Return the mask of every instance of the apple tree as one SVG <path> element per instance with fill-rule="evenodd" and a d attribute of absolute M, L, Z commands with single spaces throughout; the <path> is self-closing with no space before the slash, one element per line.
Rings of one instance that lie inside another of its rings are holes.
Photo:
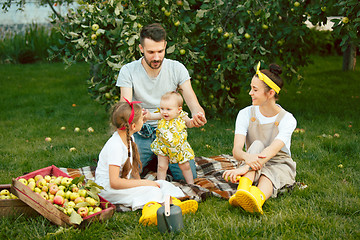
<path fill-rule="evenodd" d="M 315 12 L 310 4 L 305 1 L 284 0 L 272 1 L 248 0 L 244 1 L 226 0 L 179 0 L 175 1 L 167 0 L 156 0 L 152 1 L 140 0 L 135 1 L 127 0 L 110 0 L 106 2 L 94 0 L 89 2 L 80 2 L 80 6 L 67 14 L 64 19 L 54 19 L 54 24 L 63 36 L 61 48 L 52 48 L 53 54 L 60 54 L 67 64 L 85 60 L 91 65 L 91 72 L 88 81 L 90 95 L 96 100 L 108 106 L 119 100 L 119 90 L 115 85 L 119 69 L 125 64 L 139 58 L 141 55 L 138 49 L 140 31 L 142 26 L 155 22 L 161 23 L 167 31 L 168 37 L 167 53 L 166 57 L 180 61 L 187 67 L 192 77 L 192 82 L 199 100 L 209 114 L 234 114 L 233 109 L 241 106 L 237 99 L 247 89 L 257 63 L 262 60 L 262 68 L 272 62 L 276 62 L 283 67 L 283 78 L 287 81 L 301 81 L 301 76 L 298 71 L 309 62 L 308 54 L 312 50 L 305 40 L 309 31 L 304 22 L 310 13 Z M 326 14 L 321 11 L 316 14 L 316 19 L 322 19 Z"/>
<path fill-rule="evenodd" d="M 360 44 L 360 4 L 358 0 L 349 0 L 345 1 L 340 1 L 334 5 L 339 9 L 339 14 L 344 17 L 340 20 L 336 19 L 331 20 L 334 22 L 333 30 L 336 35 L 340 36 L 342 40 L 340 44 L 343 52 L 343 70 L 355 70 L 357 49 L 359 48 Z"/>

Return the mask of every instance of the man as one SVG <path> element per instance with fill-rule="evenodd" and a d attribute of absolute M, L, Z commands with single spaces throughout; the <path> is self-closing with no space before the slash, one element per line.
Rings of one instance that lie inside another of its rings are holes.
<path fill-rule="evenodd" d="M 195 127 L 202 127 L 206 122 L 205 113 L 203 109 L 200 105 L 191 85 L 189 73 L 183 64 L 177 61 L 165 58 L 166 43 L 166 31 L 160 24 L 154 23 L 143 28 L 140 34 L 140 41 L 139 48 L 144 57 L 125 65 L 121 69 L 117 81 L 116 86 L 120 87 L 121 93 L 121 101 L 125 101 L 124 98 L 130 101 L 141 101 L 143 107 L 151 112 L 155 112 L 160 105 L 161 96 L 167 92 L 178 90 L 182 93 L 183 97 L 191 112 L 193 122 Z M 138 146 L 142 163 L 144 169 L 154 157 L 153 151 L 152 153 L 150 146 L 156 135 L 155 129 L 158 121 L 148 121 L 140 132 L 134 134 L 135 140 Z M 177 164 L 170 164 L 169 168 L 175 180 L 184 179 L 181 170 Z M 196 169 L 194 160 L 190 160 L 190 165 L 195 179 L 196 177 Z"/>

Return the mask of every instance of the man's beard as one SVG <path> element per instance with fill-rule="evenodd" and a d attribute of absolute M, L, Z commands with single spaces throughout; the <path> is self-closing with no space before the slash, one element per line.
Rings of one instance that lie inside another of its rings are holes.
<path fill-rule="evenodd" d="M 144 59 L 148 66 L 152 69 L 159 69 L 161 67 L 163 59 L 158 61 L 148 61 L 148 60 L 144 55 Z M 153 63 L 158 63 L 158 65 L 156 66 L 152 66 Z"/>

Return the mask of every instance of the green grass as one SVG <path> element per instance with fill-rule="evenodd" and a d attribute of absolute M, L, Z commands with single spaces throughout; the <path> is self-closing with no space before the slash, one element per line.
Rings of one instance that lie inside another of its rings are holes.
<path fill-rule="evenodd" d="M 55 233 L 60 229 L 41 216 L 33 218 L 21 217 L 0 218 L 0 239 L 167 239 L 171 238 L 182 239 L 360 239 L 360 183 L 359 179 L 360 167 L 360 128 L 358 119 L 360 110 L 359 66 L 355 72 L 341 72 L 341 57 L 314 57 L 314 63 L 304 69 L 305 80 L 300 88 L 297 84 L 287 85 L 281 94 L 279 103 L 294 115 L 298 122 L 298 127 L 305 129 L 305 133 L 293 134 L 292 145 L 293 158 L 297 163 L 297 180 L 309 186 L 305 190 L 296 189 L 275 199 L 269 199 L 264 205 L 264 216 L 252 215 L 229 205 L 227 201 L 214 197 L 200 204 L 197 214 L 184 216 L 185 230 L 178 234 L 160 234 L 156 227 L 143 227 L 137 223 L 142 212 L 117 213 L 106 223 L 95 223 L 82 230 L 72 228 Z M 110 135 L 108 117 L 102 106 L 92 101 L 87 93 L 86 84 L 88 73 L 87 65 L 79 64 L 65 70 L 63 64 L 33 64 L 29 65 L 0 65 L 0 86 L 1 90 L 0 101 L 0 183 L 10 183 L 12 178 L 53 164 L 59 167 L 79 167 L 96 164 L 94 160 Z M 235 119 L 220 117 L 210 120 L 203 129 L 189 129 L 189 140 L 197 156 L 209 156 L 221 154 L 231 154 L 233 141 Z M 240 100 L 244 107 L 250 103 L 250 99 L 245 92 Z M 95 133 L 89 133 L 85 130 L 89 127 L 94 127 Z M 72 130 L 79 126 L 81 130 L 78 134 Z M 44 141 L 45 137 L 51 137 L 52 141 L 48 143 Z M 70 147 L 75 147 L 77 152 L 69 152 Z M 340 134 L 339 138 L 333 137 L 335 133 Z M 65 131 L 59 129 L 63 126 L 67 127 Z M 239 109 L 234 109 L 235 116 Z"/>

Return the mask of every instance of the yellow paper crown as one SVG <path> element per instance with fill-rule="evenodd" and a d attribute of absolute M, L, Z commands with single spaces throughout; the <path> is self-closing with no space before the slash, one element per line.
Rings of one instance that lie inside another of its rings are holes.
<path fill-rule="evenodd" d="M 257 66 L 257 69 L 256 74 L 258 75 L 259 79 L 263 81 L 272 89 L 278 94 L 280 90 L 280 87 L 273 82 L 270 78 L 261 72 L 260 71 L 260 67 L 261 63 L 259 62 Z"/>

